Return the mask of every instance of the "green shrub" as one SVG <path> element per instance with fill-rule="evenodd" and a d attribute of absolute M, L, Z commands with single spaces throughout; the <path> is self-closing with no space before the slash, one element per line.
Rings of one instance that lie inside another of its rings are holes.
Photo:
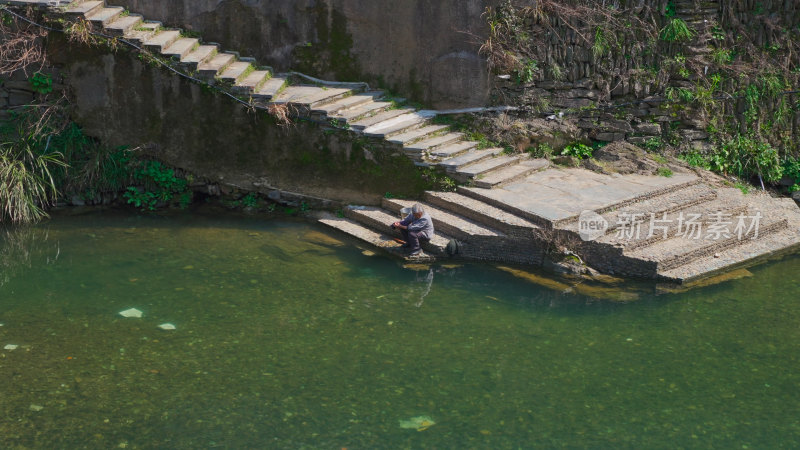
<path fill-rule="evenodd" d="M 768 143 L 751 136 L 737 135 L 722 144 L 710 157 L 710 165 L 712 170 L 719 172 L 732 174 L 744 178 L 759 176 L 766 182 L 777 182 L 783 175 L 783 167 L 777 150 Z"/>
<path fill-rule="evenodd" d="M 192 201 L 192 192 L 188 188 L 188 180 L 176 176 L 174 170 L 166 167 L 158 161 L 148 160 L 142 162 L 133 172 L 133 178 L 142 185 L 137 187 L 129 186 L 123 196 L 128 203 L 144 210 L 156 210 L 160 202 L 176 202 L 182 208 L 186 208 Z"/>
<path fill-rule="evenodd" d="M 541 143 L 537 145 L 526 148 L 526 152 L 530 154 L 531 157 L 540 158 L 551 158 L 555 151 L 549 144 L 545 143 Z"/>
<path fill-rule="evenodd" d="M 750 187 L 749 185 L 744 184 L 740 182 L 737 182 L 733 185 L 742 192 L 742 194 L 746 195 L 749 193 Z"/>
<path fill-rule="evenodd" d="M 793 181 L 793 185 L 788 191 L 793 192 L 800 190 L 800 159 L 796 158 L 792 156 L 788 156 L 783 159 L 781 164 L 782 168 L 782 175 L 789 178 Z"/>
<path fill-rule="evenodd" d="M 657 170 L 657 174 L 660 176 L 667 177 L 672 177 L 674 172 L 670 169 L 665 167 L 661 167 Z"/>
<path fill-rule="evenodd" d="M 595 59 L 596 60 L 600 59 L 603 56 L 609 51 L 610 47 L 608 40 L 602 28 L 598 27 L 595 32 L 594 40 L 592 46 L 592 52 Z"/>
<path fill-rule="evenodd" d="M 564 148 L 560 155 L 577 157 L 583 159 L 591 158 L 593 153 L 593 148 L 582 143 L 572 143 Z"/>
<path fill-rule="evenodd" d="M 711 165 L 707 158 L 703 155 L 697 152 L 689 152 L 681 155 L 680 158 L 687 162 L 690 166 L 695 167 L 700 167 L 706 169 L 710 169 Z"/>
<path fill-rule="evenodd" d="M 647 151 L 651 152 L 655 152 L 660 150 L 664 148 L 665 144 L 663 140 L 659 137 L 652 137 L 645 141 L 642 145 Z"/>
<path fill-rule="evenodd" d="M 47 94 L 53 91 L 53 81 L 50 75 L 41 73 L 42 72 L 35 72 L 28 80 L 28 81 L 33 91 L 42 94 Z"/>
<path fill-rule="evenodd" d="M 714 62 L 718 65 L 724 65 L 729 63 L 733 61 L 733 53 L 730 49 L 718 48 L 712 51 L 711 57 Z"/>
<path fill-rule="evenodd" d="M 695 36 L 695 32 L 690 29 L 686 22 L 679 18 L 671 18 L 665 27 L 661 29 L 659 36 L 661 40 L 668 42 L 677 42 L 690 40 Z"/>
<path fill-rule="evenodd" d="M 522 84 L 529 83 L 533 80 L 538 70 L 538 61 L 531 59 L 527 59 L 518 70 L 515 71 L 515 76 L 517 84 Z"/>
<path fill-rule="evenodd" d="M 46 208 L 57 200 L 58 192 L 58 173 L 66 167 L 64 154 L 57 150 L 57 146 L 53 145 L 53 131 L 45 123 L 41 126 L 34 126 L 41 118 L 37 115 L 37 111 L 33 110 L 14 115 L 0 126 L 0 221 L 21 224 L 35 222 L 47 216 Z"/>

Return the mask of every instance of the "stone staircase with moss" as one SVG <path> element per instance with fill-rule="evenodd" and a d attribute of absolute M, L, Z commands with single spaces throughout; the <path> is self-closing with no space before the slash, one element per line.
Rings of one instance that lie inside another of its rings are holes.
<path fill-rule="evenodd" d="M 377 142 L 390 151 L 402 151 L 419 166 L 437 168 L 464 184 L 454 192 L 427 192 L 421 201 L 432 215 L 438 233 L 424 248 L 429 259 L 453 258 L 541 265 L 550 254 L 571 254 L 600 272 L 676 282 L 688 282 L 793 250 L 800 244 L 800 210 L 791 200 L 770 198 L 767 194 L 749 194 L 711 184 L 693 172 L 671 176 L 605 175 L 581 169 L 552 166 L 549 161 L 504 152 L 502 148 L 487 148 L 436 120 L 437 112 L 407 107 L 362 83 L 327 82 L 295 73 L 274 73 L 272 69 L 203 41 L 101 1 L 0 0 L 0 4 L 38 6 L 70 20 L 84 20 L 106 36 L 117 37 L 170 61 L 173 68 L 222 88 L 241 100 L 258 106 L 280 108 L 295 118 L 302 118 Z M 380 207 L 352 206 L 345 209 L 341 217 L 326 217 L 320 222 L 402 258 L 398 237 L 389 227 L 413 201 L 386 198 Z M 705 14 L 704 10 L 692 13 L 687 2 L 678 2 L 680 15 Z M 603 222 L 607 225 L 596 231 L 592 226 Z"/>
<path fill-rule="evenodd" d="M 530 161 L 526 156 L 504 154 L 503 148 L 483 148 L 480 142 L 467 140 L 462 133 L 450 131 L 450 127 L 434 123 L 438 112 L 402 106 L 402 99 L 388 99 L 382 91 L 370 90 L 365 83 L 338 83 L 319 80 L 309 83 L 307 78 L 288 73 L 274 73 L 270 67 L 258 66 L 254 59 L 241 57 L 237 53 L 222 50 L 218 44 L 205 43 L 197 38 L 185 36 L 181 30 L 165 28 L 161 23 L 147 20 L 120 7 L 107 5 L 104 1 L 91 0 L 77 1 L 16 0 L 1 2 L 12 5 L 35 5 L 48 7 L 51 13 L 60 14 L 72 20 L 84 19 L 93 29 L 108 36 L 123 39 L 156 55 L 171 60 L 177 68 L 191 76 L 228 89 L 233 94 L 259 106 L 284 105 L 291 116 L 309 119 L 363 136 L 400 149 L 419 166 L 440 168 L 457 181 L 496 185 L 521 177 L 538 169 L 539 163 Z"/>

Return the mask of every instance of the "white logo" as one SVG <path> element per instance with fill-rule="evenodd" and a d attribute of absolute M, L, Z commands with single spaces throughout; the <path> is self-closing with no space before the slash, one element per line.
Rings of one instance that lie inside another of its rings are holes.
<path fill-rule="evenodd" d="M 606 219 L 592 210 L 584 210 L 579 217 L 579 234 L 582 240 L 589 241 L 596 239 L 604 235 L 608 229 L 609 225 Z"/>

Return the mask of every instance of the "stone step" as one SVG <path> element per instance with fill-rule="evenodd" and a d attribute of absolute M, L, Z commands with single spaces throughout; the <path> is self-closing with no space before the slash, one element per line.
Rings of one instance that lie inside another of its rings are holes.
<path fill-rule="evenodd" d="M 454 174 L 456 179 L 465 182 L 484 175 L 493 171 L 518 164 L 523 157 L 520 155 L 507 155 L 499 154 L 497 156 L 459 168 Z"/>
<path fill-rule="evenodd" d="M 389 234 L 379 233 L 352 220 L 345 218 L 325 218 L 319 220 L 320 223 L 342 232 L 374 247 L 384 251 L 393 256 L 401 258 L 405 258 L 405 253 L 401 244 L 396 241 L 394 237 L 387 235 Z M 436 259 L 430 256 L 424 262 L 429 262 Z"/>
<path fill-rule="evenodd" d="M 523 237 L 531 237 L 540 227 L 535 223 L 486 203 L 455 192 L 441 192 L 427 191 L 424 196 L 424 200 L 428 203 L 490 227 L 512 236 Z"/>
<path fill-rule="evenodd" d="M 208 60 L 198 64 L 198 75 L 203 78 L 209 80 L 213 80 L 230 65 L 236 61 L 235 55 L 228 53 L 219 53 Z"/>
<path fill-rule="evenodd" d="M 424 114 L 418 111 L 407 114 L 398 116 L 372 125 L 362 130 L 363 134 L 369 137 L 382 138 L 386 139 L 395 135 L 404 133 L 409 130 L 419 128 L 428 122 L 432 116 L 428 114 Z"/>
<path fill-rule="evenodd" d="M 273 98 L 272 103 L 280 104 L 293 103 L 298 99 L 310 95 L 318 93 L 321 89 L 317 86 L 305 85 L 290 85 L 284 89 L 281 93 Z"/>
<path fill-rule="evenodd" d="M 350 88 L 329 88 L 321 87 L 318 92 L 293 100 L 292 103 L 299 105 L 301 105 L 309 111 L 322 106 L 350 96 L 354 93 L 354 90 Z"/>
<path fill-rule="evenodd" d="M 546 228 L 562 228 L 578 232 L 578 218 L 583 211 L 592 210 L 602 214 L 695 184 L 699 183 L 699 177 L 687 174 L 677 174 L 672 178 L 637 175 L 615 178 L 582 169 L 551 168 L 538 171 L 518 181 L 509 184 L 500 189 L 485 189 L 462 186 L 457 189 L 460 193 L 485 202 L 535 222 Z"/>
<path fill-rule="evenodd" d="M 143 16 L 135 14 L 128 14 L 130 15 L 119 17 L 114 21 L 104 25 L 103 33 L 113 36 L 124 36 L 132 30 L 140 26 L 143 22 Z"/>
<path fill-rule="evenodd" d="M 191 72 L 197 71 L 200 65 L 209 61 L 217 55 L 219 50 L 218 46 L 214 45 L 199 45 L 196 49 L 185 56 L 181 60 L 181 65 Z"/>
<path fill-rule="evenodd" d="M 86 14 L 86 19 L 96 26 L 103 28 L 114 21 L 121 16 L 125 9 L 121 7 L 104 7 L 93 10 L 91 13 Z"/>
<path fill-rule="evenodd" d="M 433 162 L 455 157 L 477 148 L 479 144 L 477 141 L 458 141 L 450 144 L 441 146 L 427 152 L 428 159 Z"/>
<path fill-rule="evenodd" d="M 127 31 L 124 35 L 125 39 L 133 43 L 143 47 L 145 42 L 154 36 L 161 28 L 161 23 L 157 22 L 150 22 L 146 21 Z"/>
<path fill-rule="evenodd" d="M 372 91 L 363 93 L 352 95 L 335 101 L 312 108 L 312 113 L 323 115 L 333 115 L 343 111 L 361 106 L 374 101 L 384 95 L 383 91 Z"/>
<path fill-rule="evenodd" d="M 195 38 L 179 38 L 170 45 L 162 50 L 162 55 L 176 59 L 181 60 L 199 46 L 199 40 Z"/>
<path fill-rule="evenodd" d="M 156 53 L 161 53 L 164 48 L 168 47 L 177 40 L 180 39 L 180 32 L 176 30 L 161 30 L 144 42 L 144 48 Z"/>
<path fill-rule="evenodd" d="M 353 123 L 364 120 L 381 113 L 386 112 L 393 107 L 393 103 L 382 101 L 372 101 L 355 108 L 347 109 L 331 115 L 329 117 L 338 121 L 342 124 L 347 123 Z M 363 129 L 364 125 L 360 128 Z"/>
<path fill-rule="evenodd" d="M 393 136 L 386 140 L 394 144 L 408 147 L 410 144 L 431 138 L 431 135 L 447 130 L 450 126 L 442 125 L 429 125 L 404 133 Z"/>
<path fill-rule="evenodd" d="M 402 233 L 398 230 L 393 230 L 389 227 L 393 223 L 400 220 L 399 216 L 381 208 L 373 207 L 352 206 L 344 209 L 344 216 L 376 231 L 385 234 L 391 235 L 397 237 L 401 237 Z M 434 235 L 428 243 L 422 245 L 423 250 L 438 256 L 442 256 L 446 255 L 446 247 L 452 238 L 436 230 Z"/>
<path fill-rule="evenodd" d="M 619 222 L 621 218 L 617 215 L 617 222 L 609 222 L 609 230 L 606 235 L 597 239 L 598 242 L 620 246 L 627 250 L 634 250 L 654 243 L 664 239 L 664 229 L 666 229 L 667 237 L 675 235 L 677 231 L 679 218 L 683 221 L 698 217 L 700 223 L 706 224 L 712 218 L 714 213 L 725 213 L 735 217 L 742 213 L 747 211 L 747 205 L 738 189 L 721 189 L 716 192 L 704 184 L 685 189 L 685 199 L 691 199 L 692 193 L 696 194 L 696 199 L 689 201 L 685 201 L 672 195 L 662 197 L 665 201 L 659 203 L 650 201 L 639 210 L 627 210 L 628 214 L 637 214 L 641 214 L 642 222 L 637 233 L 635 228 L 627 225 L 623 228 Z M 651 220 L 653 221 L 653 236 L 650 236 Z M 627 215 L 627 219 L 632 219 L 633 215 Z M 648 206 L 652 211 L 645 211 Z"/>
<path fill-rule="evenodd" d="M 693 184 L 677 190 L 665 192 L 658 195 L 647 197 L 638 202 L 634 202 L 609 212 L 601 214 L 609 222 L 608 234 L 613 233 L 628 218 L 635 214 L 642 214 L 649 218 L 651 213 L 661 216 L 665 213 L 670 213 L 687 209 L 697 205 L 715 200 L 717 195 L 714 189 L 704 184 Z"/>
<path fill-rule="evenodd" d="M 624 208 L 624 207 L 651 199 L 658 201 L 663 201 L 663 197 L 672 193 L 693 187 L 699 185 L 704 185 L 701 178 L 693 176 L 686 180 L 671 184 L 665 187 L 651 190 L 646 195 L 642 195 L 610 204 L 602 208 L 596 210 L 599 214 L 603 214 Z"/>
<path fill-rule="evenodd" d="M 675 10 L 678 16 L 685 20 L 690 19 L 700 20 L 705 19 L 716 18 L 718 13 L 718 9 L 713 8 L 699 9 L 692 7 L 687 8 L 679 8 Z"/>
<path fill-rule="evenodd" d="M 74 16 L 79 15 L 89 15 L 95 11 L 99 9 L 104 7 L 104 1 L 86 1 L 76 4 L 72 4 L 64 10 L 65 14 Z"/>
<path fill-rule="evenodd" d="M 374 125 L 415 111 L 413 108 L 399 108 L 386 111 L 383 111 L 371 116 L 352 122 L 349 120 L 351 128 L 358 131 Z"/>
<path fill-rule="evenodd" d="M 485 225 L 470 219 L 463 217 L 431 204 L 421 203 L 434 222 L 434 228 L 443 232 L 450 236 L 463 240 L 468 240 L 477 236 L 486 237 L 500 237 L 505 235 L 501 231 L 493 229 Z M 400 212 L 402 208 L 409 208 L 418 202 L 410 200 L 392 199 L 383 198 L 382 203 L 383 208 L 401 215 Z"/>
<path fill-rule="evenodd" d="M 489 195 L 493 190 L 463 186 L 459 186 L 456 191 L 463 196 L 468 197 L 474 200 L 489 204 L 499 210 L 502 210 L 511 215 L 522 218 L 542 228 L 552 228 L 552 221 L 544 217 L 508 203 L 494 198 Z"/>
<path fill-rule="evenodd" d="M 224 70 L 219 73 L 216 78 L 221 81 L 233 84 L 243 77 L 249 74 L 252 69 L 252 63 L 243 61 L 236 61 L 228 65 Z"/>
<path fill-rule="evenodd" d="M 286 86 L 289 80 L 285 77 L 280 76 L 276 77 L 273 77 L 264 83 L 261 87 L 253 96 L 258 98 L 262 98 L 269 101 L 281 92 Z"/>
<path fill-rule="evenodd" d="M 715 254 L 696 259 L 690 262 L 668 270 L 661 270 L 658 274 L 662 280 L 680 283 L 692 282 L 741 267 L 752 265 L 770 258 L 774 258 L 791 253 L 800 249 L 800 236 L 796 230 L 787 228 L 759 238 L 754 240 L 744 242 L 737 246 L 720 251 Z"/>
<path fill-rule="evenodd" d="M 249 95 L 259 90 L 267 80 L 269 80 L 271 76 L 271 72 L 267 70 L 254 70 L 249 74 L 236 82 L 232 88 L 232 92 L 238 95 Z"/>
<path fill-rule="evenodd" d="M 434 149 L 461 141 L 464 137 L 463 133 L 448 133 L 443 135 L 429 138 L 405 146 L 404 151 L 408 152 L 421 153 L 429 152 Z"/>
<path fill-rule="evenodd" d="M 484 176 L 474 180 L 475 186 L 488 189 L 499 187 L 503 185 L 523 178 L 534 172 L 550 167 L 550 162 L 546 159 L 524 159 L 518 164 L 514 165 L 489 173 Z"/>
<path fill-rule="evenodd" d="M 452 158 L 446 159 L 437 164 L 449 172 L 455 172 L 468 165 L 480 162 L 488 158 L 491 158 L 502 153 L 505 150 L 501 148 L 489 148 L 491 149 L 480 150 L 474 149 Z"/>
<path fill-rule="evenodd" d="M 752 235 L 741 238 L 734 231 L 738 221 L 733 218 L 733 224 L 727 227 L 730 237 L 721 236 L 717 237 L 709 233 L 707 229 L 702 229 L 699 238 L 676 236 L 665 240 L 661 240 L 646 246 L 630 251 L 625 251 L 624 255 L 631 258 L 647 261 L 655 261 L 659 272 L 667 271 L 701 258 L 712 256 L 716 253 L 733 248 L 742 244 L 744 240 L 751 240 Z M 756 240 L 774 233 L 786 229 L 788 223 L 786 217 L 772 217 L 767 215 L 761 217 Z M 756 210 L 751 209 L 749 214 L 754 215 Z M 745 226 L 750 226 L 750 221 L 745 221 Z"/>

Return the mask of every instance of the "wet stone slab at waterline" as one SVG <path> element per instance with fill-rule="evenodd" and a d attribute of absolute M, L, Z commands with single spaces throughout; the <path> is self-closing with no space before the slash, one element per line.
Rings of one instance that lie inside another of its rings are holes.
<path fill-rule="evenodd" d="M 480 265 L 403 267 L 400 263 L 363 250 L 307 223 L 199 213 L 164 217 L 130 217 L 107 214 L 56 218 L 33 229 L 4 235 L 0 251 L 0 347 L 16 344 L 15 350 L 0 350 L 0 375 L 4 388 L 0 403 L 0 447 L 5 448 L 478 448 L 557 447 L 672 448 L 676 447 L 757 448 L 800 446 L 798 290 L 800 259 L 794 258 L 752 269 L 753 276 L 684 293 L 656 297 L 644 286 L 618 285 L 639 300 L 621 303 L 595 299 L 569 280 L 539 281 L 546 276 Z M 142 317 L 124 317 L 118 313 L 134 307 Z"/>

